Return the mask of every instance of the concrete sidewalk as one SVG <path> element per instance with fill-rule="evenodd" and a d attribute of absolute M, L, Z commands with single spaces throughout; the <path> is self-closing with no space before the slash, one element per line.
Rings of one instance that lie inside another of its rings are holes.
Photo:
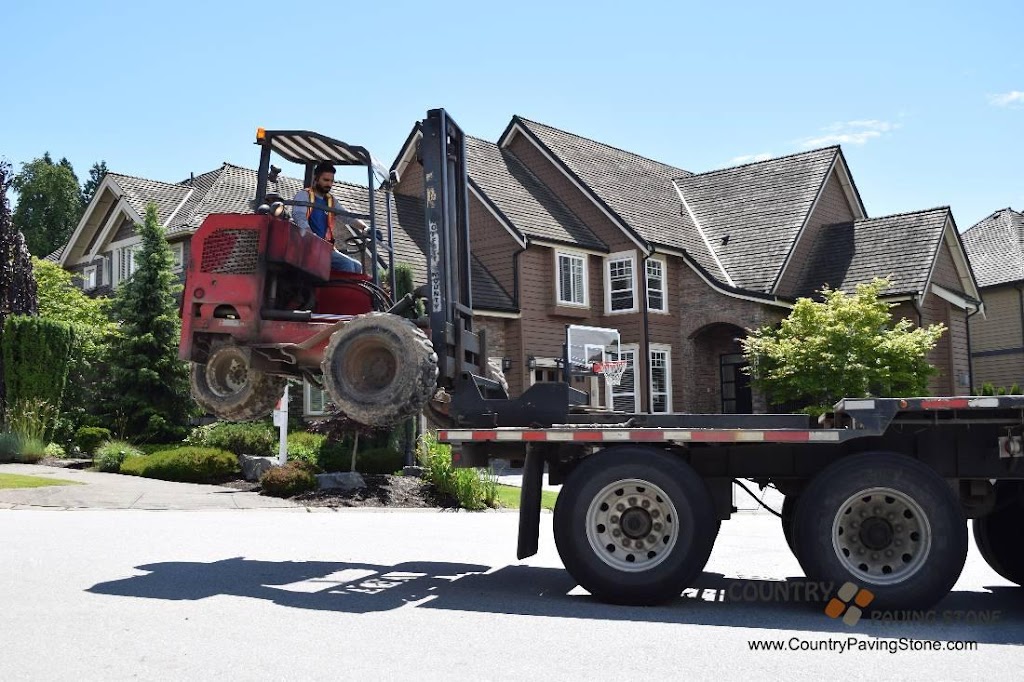
<path fill-rule="evenodd" d="M 306 511 L 305 507 L 294 502 L 220 486 L 169 482 L 131 476 L 26 464 L 0 464 L 0 473 L 18 474 L 73 481 L 79 485 L 64 485 L 35 488 L 0 489 L 0 509 L 41 508 L 72 509 L 194 510 L 287 509 Z"/>

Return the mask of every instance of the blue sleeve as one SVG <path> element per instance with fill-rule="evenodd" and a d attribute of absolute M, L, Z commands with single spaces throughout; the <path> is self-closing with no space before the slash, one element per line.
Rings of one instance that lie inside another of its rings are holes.
<path fill-rule="evenodd" d="M 307 218 L 308 208 L 304 206 L 291 206 L 292 220 L 304 231 L 309 231 L 310 229 Z M 309 193 L 304 190 L 300 190 L 293 199 L 293 201 L 300 202 L 310 202 Z"/>

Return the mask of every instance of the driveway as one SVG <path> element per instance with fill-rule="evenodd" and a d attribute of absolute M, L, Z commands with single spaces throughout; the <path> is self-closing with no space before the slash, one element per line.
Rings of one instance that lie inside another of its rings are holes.
<path fill-rule="evenodd" d="M 39 507 L 61 509 L 200 510 L 277 509 L 307 510 L 303 506 L 290 501 L 238 490 L 223 486 L 168 482 L 133 476 L 24 464 L 0 464 L 0 473 L 20 474 L 73 481 L 79 484 L 16 489 L 0 489 L 0 509 Z"/>

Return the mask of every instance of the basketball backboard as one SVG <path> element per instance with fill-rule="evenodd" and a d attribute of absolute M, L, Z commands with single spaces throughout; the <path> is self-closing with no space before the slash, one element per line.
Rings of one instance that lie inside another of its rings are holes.
<path fill-rule="evenodd" d="M 620 332 L 616 329 L 577 325 L 566 325 L 566 362 L 571 375 L 595 375 L 594 363 L 603 363 L 608 360 L 615 360 L 619 358 L 620 348 Z"/>

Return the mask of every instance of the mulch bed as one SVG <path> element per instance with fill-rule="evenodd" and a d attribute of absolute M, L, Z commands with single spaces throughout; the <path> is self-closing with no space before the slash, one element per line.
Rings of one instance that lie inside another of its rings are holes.
<path fill-rule="evenodd" d="M 289 499 L 306 506 L 317 507 L 378 507 L 401 508 L 431 508 L 456 506 L 450 498 L 438 496 L 434 486 L 415 476 L 375 475 L 362 475 L 367 484 L 365 488 L 350 491 L 330 490 L 319 490 L 301 494 Z"/>

